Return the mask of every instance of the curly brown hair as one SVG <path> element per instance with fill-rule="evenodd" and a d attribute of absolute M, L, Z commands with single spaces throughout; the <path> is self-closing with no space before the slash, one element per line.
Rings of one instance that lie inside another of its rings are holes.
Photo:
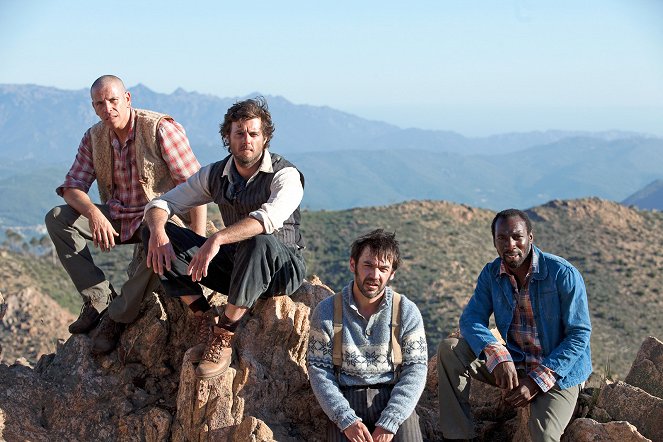
<path fill-rule="evenodd" d="M 264 147 L 267 148 L 275 130 L 265 97 L 260 96 L 255 98 L 237 102 L 230 107 L 224 116 L 224 120 L 220 125 L 219 133 L 221 134 L 223 144 L 230 152 L 230 137 L 231 127 L 233 122 L 244 121 L 260 117 L 262 133 L 265 140 Z"/>

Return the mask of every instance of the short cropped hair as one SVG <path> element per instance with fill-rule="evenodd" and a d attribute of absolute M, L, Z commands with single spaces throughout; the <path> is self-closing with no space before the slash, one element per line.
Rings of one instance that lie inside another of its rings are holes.
<path fill-rule="evenodd" d="M 491 231 L 493 239 L 495 238 L 495 229 L 498 219 L 506 219 L 514 217 L 519 217 L 525 222 L 527 231 L 528 234 L 532 233 L 532 224 L 528 216 L 524 211 L 512 208 L 501 211 L 495 215 L 491 225 Z"/>
<path fill-rule="evenodd" d="M 107 74 L 100 77 L 95 80 L 92 85 L 90 89 L 91 92 L 96 89 L 107 83 L 112 82 L 117 83 L 121 86 L 123 91 L 126 92 L 126 88 L 122 80 L 118 77 L 114 75 Z"/>
<path fill-rule="evenodd" d="M 399 243 L 396 239 L 395 233 L 386 232 L 382 229 L 377 229 L 373 231 L 357 238 L 351 245 L 351 258 L 357 263 L 366 246 L 380 258 L 390 259 L 394 271 L 400 266 L 401 262 Z"/>
<path fill-rule="evenodd" d="M 264 147 L 267 148 L 275 130 L 265 97 L 260 96 L 253 99 L 249 99 L 237 102 L 230 107 L 224 117 L 224 121 L 220 125 L 220 133 L 222 138 L 223 144 L 230 152 L 230 133 L 233 122 L 245 121 L 255 118 L 261 118 L 261 128 L 263 136 L 265 140 Z"/>

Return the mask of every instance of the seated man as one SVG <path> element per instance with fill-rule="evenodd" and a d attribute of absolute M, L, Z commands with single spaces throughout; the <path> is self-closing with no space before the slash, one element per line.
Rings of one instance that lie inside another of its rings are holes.
<path fill-rule="evenodd" d="M 74 162 L 63 183 L 55 190 L 68 204 L 52 209 L 45 217 L 46 226 L 61 262 L 84 301 L 80 316 L 68 327 L 71 334 L 90 332 L 105 317 L 94 339 L 92 351 L 96 353 L 110 352 L 115 348 L 123 323 L 133 322 L 138 315 L 141 301 L 153 275 L 143 260 L 132 277 L 123 286 L 119 297 L 101 269 L 95 265 L 87 245 L 88 240 L 103 251 L 108 252 L 118 244 L 131 244 L 141 242 L 142 217 L 145 206 L 153 198 L 183 182 L 201 167 L 191 149 L 183 127 L 167 115 L 131 107 L 131 96 L 120 78 L 106 74 L 94 82 L 90 90 L 93 107 L 100 121 L 85 132 Z M 206 206 L 190 208 L 191 228 L 201 234 L 205 233 Z M 93 204 L 87 192 L 96 179 L 102 204 Z"/>
<path fill-rule="evenodd" d="M 493 242 L 499 257 L 485 266 L 478 279 L 476 288 L 460 318 L 461 338 L 444 340 L 438 348 L 438 376 L 441 429 L 445 439 L 469 439 L 475 436 L 469 402 L 470 377 L 503 388 L 505 402 L 514 407 L 530 406 L 529 430 L 533 441 L 559 441 L 572 416 L 580 389 L 592 371 L 590 348 L 591 327 L 585 284 L 579 272 L 567 261 L 557 256 L 543 252 L 533 245 L 533 229 L 527 213 L 510 208 L 497 214 L 492 223 Z M 500 344 L 487 326 L 492 313 L 501 336 L 506 339 L 506 345 Z"/>
<path fill-rule="evenodd" d="M 300 230 L 300 205 L 303 195 L 303 175 L 289 162 L 268 150 L 274 127 L 266 104 L 262 98 L 235 103 L 227 112 L 221 127 L 222 139 L 230 154 L 224 159 L 203 168 L 186 182 L 151 202 L 145 209 L 146 230 L 143 239 L 147 252 L 147 265 L 160 275 L 162 284 L 167 295 L 180 298 L 200 320 L 200 342 L 191 360 L 200 361 L 195 374 L 203 380 L 223 374 L 232 360 L 231 340 L 242 316 L 261 297 L 283 294 L 289 295 L 298 289 L 305 276 L 305 265 L 301 251 L 304 245 Z M 225 227 L 208 238 L 167 222 L 170 215 L 184 213 L 193 207 L 213 201 L 218 204 Z M 223 313 L 211 308 L 198 283 L 229 296 Z"/>
<path fill-rule="evenodd" d="M 427 349 L 422 317 L 416 305 L 405 297 L 396 293 L 388 285 L 400 264 L 400 251 L 395 236 L 379 229 L 356 239 L 351 248 L 350 269 L 354 274 L 354 280 L 339 293 L 320 302 L 312 314 L 307 361 L 311 386 L 320 405 L 329 418 L 327 433 L 329 441 L 423 441 L 415 407 L 425 386 L 427 370 Z"/>

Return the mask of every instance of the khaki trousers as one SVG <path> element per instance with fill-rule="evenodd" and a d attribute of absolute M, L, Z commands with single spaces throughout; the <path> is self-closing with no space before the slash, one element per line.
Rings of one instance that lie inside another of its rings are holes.
<path fill-rule="evenodd" d="M 448 338 L 439 344 L 437 358 L 438 380 L 438 395 L 440 406 L 440 428 L 444 437 L 450 439 L 470 439 L 476 436 L 469 401 L 471 378 L 496 386 L 494 377 L 488 370 L 484 362 L 478 359 L 464 339 Z M 533 442 L 546 441 L 559 441 L 572 416 L 580 389 L 578 385 L 564 390 L 556 386 L 547 392 L 537 394 L 530 404 L 529 432 Z"/>
<path fill-rule="evenodd" d="M 62 264 L 85 302 L 89 302 L 99 313 L 108 307 L 108 315 L 116 322 L 130 323 L 137 317 L 143 296 L 149 286 L 158 285 L 158 278 L 151 269 L 147 268 L 144 254 L 134 274 L 123 286 L 119 296 L 115 295 L 115 290 L 102 271 L 93 261 L 87 242 L 93 240 L 88 219 L 68 205 L 54 207 L 45 217 L 46 227 Z M 120 232 L 120 220 L 111 220 L 108 205 L 96 205 L 109 220 L 116 231 Z M 121 242 L 116 238 L 116 244 L 129 244 L 140 243 L 140 228 L 134 236 L 127 241 Z"/>

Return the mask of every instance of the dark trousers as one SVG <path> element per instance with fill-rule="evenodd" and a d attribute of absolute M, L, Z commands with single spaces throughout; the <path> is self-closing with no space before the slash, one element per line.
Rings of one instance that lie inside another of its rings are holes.
<path fill-rule="evenodd" d="M 204 286 L 227 295 L 229 303 L 239 307 L 250 307 L 261 297 L 269 297 L 282 294 L 290 295 L 298 289 L 305 277 L 306 267 L 301 253 L 296 246 L 286 246 L 272 235 L 261 234 L 241 242 L 222 246 L 209 265 L 207 275 L 199 282 Z M 174 249 L 177 259 L 171 263 L 171 271 L 166 271 L 160 279 L 167 295 L 174 297 L 203 294 L 201 287 L 187 273 L 187 268 L 192 258 L 207 239 L 188 229 L 167 223 L 166 232 Z M 143 229 L 143 241 L 147 251 L 149 241 L 149 229 Z"/>
<path fill-rule="evenodd" d="M 349 387 L 341 389 L 342 394 L 348 401 L 351 407 L 362 420 L 362 422 L 372 434 L 375 428 L 375 424 L 379 419 L 382 412 L 386 407 L 390 398 L 393 386 L 389 385 L 384 386 L 364 387 Z M 419 419 L 415 410 L 411 415 L 403 422 L 391 442 L 422 442 L 423 440 L 419 424 Z M 330 442 L 348 442 L 348 440 L 336 424 L 329 420 L 327 430 L 327 440 Z"/>

